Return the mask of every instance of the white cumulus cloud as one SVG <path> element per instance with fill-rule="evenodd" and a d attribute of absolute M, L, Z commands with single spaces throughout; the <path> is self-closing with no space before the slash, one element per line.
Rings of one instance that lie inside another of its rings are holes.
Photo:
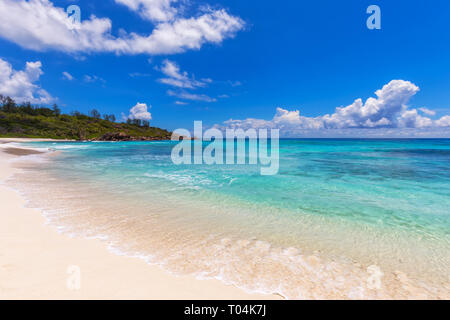
<path fill-rule="evenodd" d="M 136 12 L 143 18 L 152 21 L 157 21 L 157 22 L 173 20 L 177 14 L 177 9 L 171 4 L 178 1 L 174 0 L 115 0 L 116 3 L 122 4 L 126 6 L 131 10 Z"/>
<path fill-rule="evenodd" d="M 43 73 L 42 68 L 41 70 L 42 65 L 40 61 L 32 62 L 27 62 L 24 70 L 17 71 L 13 69 L 12 65 L 8 62 L 0 58 L 0 94 L 11 97 L 17 102 L 26 102 L 42 104 L 50 103 L 55 100 L 47 91 L 40 87 L 37 83 Z"/>
<path fill-rule="evenodd" d="M 147 110 L 151 108 L 150 104 L 148 107 L 146 103 L 138 103 L 133 107 L 131 108 L 129 114 L 128 119 L 133 120 L 142 120 L 149 121 L 153 118 L 152 117 L 151 113 Z"/>
<path fill-rule="evenodd" d="M 435 120 L 420 114 L 417 109 L 410 109 L 407 104 L 410 100 L 419 90 L 417 86 L 409 81 L 399 80 L 393 80 L 375 92 L 376 97 L 368 98 L 364 104 L 361 98 L 356 100 L 350 105 L 345 107 L 338 107 L 333 114 L 327 114 L 316 117 L 310 117 L 302 116 L 298 110 L 291 111 L 281 108 L 277 108 L 275 116 L 270 120 L 248 118 L 243 120 L 232 120 L 225 121 L 223 125 L 218 125 L 215 127 L 224 128 L 228 127 L 245 129 L 252 128 L 279 128 L 284 135 L 291 136 L 303 134 L 314 131 L 361 129 L 386 129 L 418 129 L 444 127 L 450 127 L 450 116 L 445 116 L 439 119 Z M 435 114 L 434 111 L 426 109 L 428 112 L 421 111 L 429 115 Z"/>
<path fill-rule="evenodd" d="M 192 93 L 188 91 L 199 88 L 205 88 L 214 81 L 209 78 L 203 78 L 200 80 L 196 80 L 194 76 L 190 76 L 187 71 L 181 71 L 179 66 L 174 62 L 167 59 L 162 62 L 162 65 L 156 69 L 160 71 L 167 77 L 158 79 L 159 82 L 168 85 L 178 88 L 177 90 L 168 90 L 167 94 L 181 99 L 194 101 L 211 102 L 215 102 L 218 100 L 205 94 Z M 176 104 L 180 104 L 179 100 Z"/>
<path fill-rule="evenodd" d="M 435 124 L 439 127 L 450 127 L 450 117 L 449 115 L 445 115 L 447 116 L 444 116 L 438 120 L 435 121 Z"/>
<path fill-rule="evenodd" d="M 118 37 L 111 34 L 112 22 L 109 18 L 98 18 L 93 15 L 83 21 L 75 28 L 70 28 L 72 22 L 63 8 L 57 7 L 49 0 L 0 0 L 0 37 L 7 39 L 25 48 L 39 51 L 52 50 L 75 53 L 110 52 L 118 54 L 147 54 L 151 55 L 180 53 L 188 50 L 199 49 L 206 43 L 219 44 L 227 38 L 233 37 L 235 33 L 244 27 L 244 22 L 238 17 L 231 15 L 223 9 L 216 10 L 210 9 L 204 9 L 198 16 L 188 18 L 178 15 L 170 5 L 170 1 L 157 0 L 152 1 L 148 0 L 144 1 L 120 0 L 115 1 L 127 6 L 153 21 L 158 21 L 149 35 L 142 35 L 132 32 L 122 31 Z"/>

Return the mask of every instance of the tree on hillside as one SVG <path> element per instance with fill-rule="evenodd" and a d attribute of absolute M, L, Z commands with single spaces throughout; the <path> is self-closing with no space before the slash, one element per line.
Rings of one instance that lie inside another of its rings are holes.
<path fill-rule="evenodd" d="M 101 118 L 101 116 L 98 110 L 94 109 L 92 109 L 89 114 L 92 118 L 99 119 Z"/>
<path fill-rule="evenodd" d="M 104 120 L 112 122 L 115 122 L 116 120 L 116 119 L 115 115 L 111 114 L 107 115 L 109 114 L 104 114 L 103 116 Z"/>
<path fill-rule="evenodd" d="M 15 102 L 12 98 L 8 97 L 4 97 L 2 102 L 3 106 L 3 111 L 8 113 L 12 113 L 17 111 L 17 106 Z"/>
<path fill-rule="evenodd" d="M 36 115 L 37 112 L 35 108 L 34 109 L 30 102 L 26 102 L 28 103 L 22 104 L 19 108 L 19 113 L 25 113 L 31 115 Z"/>
<path fill-rule="evenodd" d="M 61 110 L 58 106 L 57 104 L 54 104 L 52 109 L 55 116 L 60 116 L 61 114 Z"/>

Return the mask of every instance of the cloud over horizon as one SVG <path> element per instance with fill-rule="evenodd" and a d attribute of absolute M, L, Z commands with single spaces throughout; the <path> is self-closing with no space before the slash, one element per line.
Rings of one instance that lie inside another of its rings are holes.
<path fill-rule="evenodd" d="M 151 113 L 147 110 L 151 108 L 151 105 L 148 105 L 144 103 L 140 103 L 138 102 L 135 106 L 130 109 L 129 114 L 126 118 L 132 120 L 137 120 L 150 121 L 152 118 L 152 116 Z"/>
<path fill-rule="evenodd" d="M 437 129 L 450 127 L 450 116 L 446 115 L 438 119 L 427 117 L 435 115 L 434 111 L 425 108 L 411 109 L 407 105 L 411 98 L 419 91 L 419 87 L 409 81 L 399 80 L 393 80 L 375 92 L 376 97 L 370 97 L 365 102 L 360 98 L 355 100 L 352 104 L 345 107 L 338 107 L 333 114 L 327 114 L 316 117 L 308 117 L 300 115 L 300 110 L 291 111 L 278 107 L 272 120 L 250 118 L 242 120 L 231 119 L 215 127 L 222 128 L 240 128 L 245 130 L 251 128 L 278 128 L 284 136 L 294 136 L 323 131 L 341 132 L 352 130 L 359 130 L 369 133 L 371 129 L 375 133 L 376 129 L 388 129 L 384 131 L 389 133 L 389 129 L 398 129 L 405 131 L 409 129 Z"/>

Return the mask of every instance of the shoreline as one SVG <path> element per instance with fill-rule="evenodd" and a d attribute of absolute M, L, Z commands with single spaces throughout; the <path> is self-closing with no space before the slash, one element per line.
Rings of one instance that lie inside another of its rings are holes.
<path fill-rule="evenodd" d="M 177 276 L 164 271 L 161 267 L 149 264 L 138 258 L 118 255 L 110 251 L 100 240 L 76 238 L 61 234 L 53 227 L 46 224 L 42 211 L 36 209 L 26 208 L 26 200 L 17 192 L 8 187 L 5 181 L 17 171 L 9 161 L 23 155 L 34 154 L 31 149 L 8 146 L 9 142 L 52 141 L 47 139 L 14 139 L 6 138 L 0 140 L 0 202 L 2 206 L 0 213 L 0 299 L 12 300 L 17 299 L 62 299 L 66 300 L 77 299 L 150 299 L 155 300 L 170 299 L 179 300 L 183 299 L 202 300 L 232 299 L 239 300 L 259 299 L 265 300 L 282 298 L 277 295 L 269 295 L 247 292 L 234 286 L 224 284 L 218 280 L 201 280 L 191 276 Z M 15 154 L 8 154 L 1 149 L 16 149 Z M 80 287 L 71 285 L 75 279 L 79 279 Z"/>
<path fill-rule="evenodd" d="M 84 251 L 95 242 L 103 250 L 90 254 L 93 259 L 85 259 L 89 268 L 95 268 L 92 279 L 101 278 L 99 288 L 106 282 L 109 296 L 114 292 L 114 297 L 131 288 L 125 284 L 111 282 L 133 282 L 132 288 L 148 291 L 147 296 L 121 294 L 120 299 L 255 299 L 259 295 L 261 300 L 281 298 L 290 299 L 448 299 L 447 265 L 448 254 L 445 249 L 446 237 L 440 241 L 421 237 L 421 233 L 406 233 L 401 230 L 374 227 L 369 228 L 362 224 L 340 223 L 336 220 L 326 221 L 312 217 L 289 219 L 261 220 L 260 217 L 273 217 L 262 207 L 260 211 L 230 202 L 226 210 L 218 209 L 211 211 L 210 194 L 192 203 L 190 193 L 171 193 L 174 185 L 155 187 L 156 192 L 142 191 L 141 185 L 122 185 L 123 177 L 132 182 L 142 176 L 141 170 L 111 177 L 103 168 L 122 164 L 139 151 L 129 145 L 126 151 L 110 157 L 97 155 L 107 148 L 117 149 L 109 144 L 84 146 L 49 143 L 27 144 L 16 143 L 4 144 L 0 138 L 0 151 L 13 147 L 22 157 L 3 153 L 17 174 L 7 181 L 9 188 L 21 196 L 22 205 L 33 209 L 42 220 L 31 225 L 33 235 L 39 226 L 46 225 L 47 234 L 51 228 L 60 235 L 53 242 L 34 249 L 34 257 L 20 247 L 22 256 L 31 258 L 32 269 L 22 262 L 29 273 L 50 269 L 32 265 L 47 254 L 46 248 L 62 250 L 60 237 L 87 240 L 83 245 L 78 241 L 76 251 Z M 81 272 L 84 286 L 86 265 L 72 260 L 65 266 L 58 266 L 58 272 L 64 277 L 59 286 L 69 291 L 65 282 L 73 278 L 68 272 Z M 152 275 L 148 275 L 134 265 L 121 266 L 124 258 L 130 264 L 134 258 L 144 262 L 146 272 L 153 267 Z M 266 230 L 266 226 L 290 236 L 282 239 Z M 5 249 L 0 246 L 0 297 L 2 286 L 2 259 Z M 14 237 L 20 228 L 27 227 L 31 218 L 14 227 Z M 119 275 L 99 275 L 111 266 Z M 194 287 L 205 288 L 205 280 L 210 292 L 191 292 Z M 120 259 L 109 264 L 110 256 L 104 257 L 105 250 Z M 28 249 L 47 236 L 42 235 L 24 247 Z M 235 289 L 240 292 L 224 296 L 224 287 Z M 161 298 L 161 290 L 152 291 L 155 282 L 166 291 Z M 71 252 L 68 256 L 81 260 L 84 255 Z M 170 171 L 156 175 L 165 179 L 172 176 Z M 136 162 L 148 170 L 155 170 L 154 166 Z M 355 241 L 364 241 L 364 246 L 354 248 Z M 152 191 L 153 181 L 146 180 L 145 184 Z M 255 220 L 265 224 L 260 227 L 254 228 Z M 328 242 L 333 238 L 340 242 L 337 246 Z M 80 299 L 98 299 L 98 295 L 86 298 L 83 294 Z M 29 235 L 23 234 L 16 237 L 22 241 Z M 373 284 L 374 277 L 378 279 L 378 286 Z M 55 158 L 65 149 L 71 149 Z M 37 150 L 45 154 L 36 156 Z M 4 203 L 12 200 L 8 195 Z"/>

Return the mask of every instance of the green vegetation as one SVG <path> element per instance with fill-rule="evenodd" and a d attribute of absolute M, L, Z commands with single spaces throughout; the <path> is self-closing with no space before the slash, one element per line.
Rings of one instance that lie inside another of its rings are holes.
<path fill-rule="evenodd" d="M 0 137 L 52 138 L 57 139 L 94 140 L 163 140 L 170 139 L 171 133 L 166 130 L 150 126 L 149 121 L 132 120 L 128 120 L 127 123 L 117 123 L 114 115 L 103 115 L 103 119 L 98 111 L 94 109 L 87 115 L 75 111 L 70 114 L 62 114 L 60 109 L 56 104 L 51 108 L 34 106 L 29 103 L 17 104 L 13 99 L 0 95 Z"/>

